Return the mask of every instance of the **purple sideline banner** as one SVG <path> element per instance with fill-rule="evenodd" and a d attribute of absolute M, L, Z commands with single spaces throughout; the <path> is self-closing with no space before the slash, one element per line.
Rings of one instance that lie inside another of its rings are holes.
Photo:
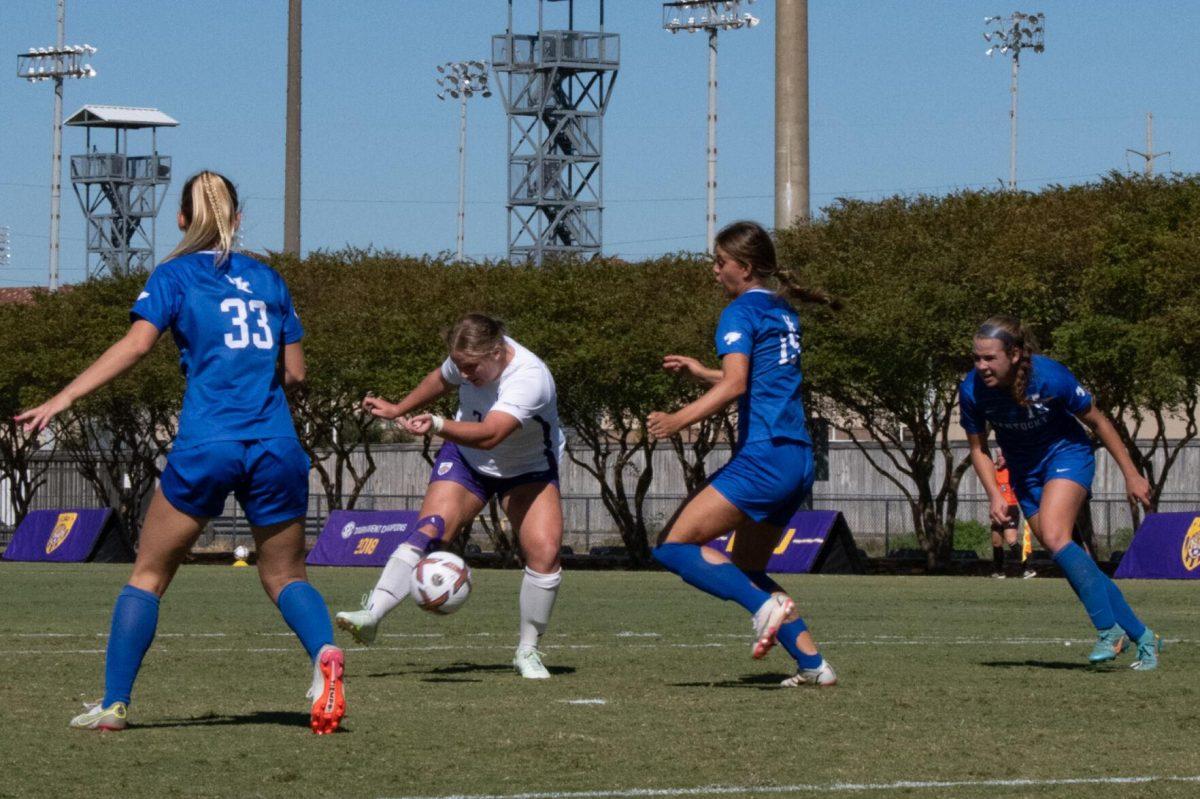
<path fill-rule="evenodd" d="M 1151 579 L 1200 579 L 1200 511 L 1148 514 L 1136 532 L 1128 549 L 1122 558 L 1114 576 L 1118 578 Z"/>
<path fill-rule="evenodd" d="M 818 556 L 839 515 L 837 511 L 798 511 L 788 522 L 783 535 L 768 562 L 767 570 L 776 573 L 807 573 L 811 572 Z M 735 534 L 728 534 L 712 541 L 707 545 L 728 554 L 732 552 Z"/>
<path fill-rule="evenodd" d="M 418 517 L 417 512 L 407 510 L 385 511 L 347 511 L 337 510 L 330 514 L 314 548 L 307 556 L 306 563 L 310 565 L 351 566 L 383 566 L 396 547 L 409 537 Z"/>
<path fill-rule="evenodd" d="M 84 562 L 88 560 L 95 548 L 99 536 L 105 528 L 112 510 L 106 509 L 60 509 L 32 511 L 23 520 L 3 553 L 3 559 L 13 561 Z"/>

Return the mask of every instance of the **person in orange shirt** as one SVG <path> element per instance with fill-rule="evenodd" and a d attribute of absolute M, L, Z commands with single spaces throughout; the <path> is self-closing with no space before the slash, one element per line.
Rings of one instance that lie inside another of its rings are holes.
<path fill-rule="evenodd" d="M 1005 565 L 1005 546 L 1013 563 L 1019 563 L 1021 559 L 1021 547 L 1018 534 L 1020 512 L 1018 500 L 1010 482 L 1009 470 L 1002 453 L 998 448 L 995 462 L 998 487 L 1002 496 L 1008 505 L 1008 517 L 1005 523 L 992 523 L 993 578 L 1003 579 L 1007 576 Z M 1031 578 L 1037 574 L 1033 569 L 1025 569 L 1022 574 L 1022 578 Z"/>

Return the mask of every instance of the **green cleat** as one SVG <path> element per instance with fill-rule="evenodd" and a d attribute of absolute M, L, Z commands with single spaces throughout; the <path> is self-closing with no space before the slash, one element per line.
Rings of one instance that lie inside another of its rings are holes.
<path fill-rule="evenodd" d="M 542 662 L 540 652 L 532 647 L 520 647 L 516 652 L 513 661 L 514 668 L 521 677 L 528 679 L 548 679 L 551 675 Z"/>
<path fill-rule="evenodd" d="M 107 707 L 103 706 L 101 700 L 93 704 L 85 703 L 86 712 L 73 718 L 69 725 L 72 729 L 85 730 L 116 731 L 124 730 L 127 725 L 127 704 L 122 702 L 115 702 Z"/>
<path fill-rule="evenodd" d="M 1089 656 L 1089 661 L 1094 664 L 1112 661 L 1129 645 L 1129 639 L 1119 626 L 1115 625 L 1100 632 L 1098 640 Z"/>
<path fill-rule="evenodd" d="M 1148 628 L 1137 641 L 1137 659 L 1131 666 L 1134 670 L 1145 671 L 1157 669 L 1158 664 L 1158 655 L 1162 650 L 1162 642 L 1160 637 Z"/>

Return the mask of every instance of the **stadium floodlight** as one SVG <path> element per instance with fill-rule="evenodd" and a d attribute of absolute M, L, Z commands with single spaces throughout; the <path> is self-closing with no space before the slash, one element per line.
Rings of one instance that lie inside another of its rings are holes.
<path fill-rule="evenodd" d="M 5 266 L 9 264 L 11 257 L 11 238 L 10 229 L 6 226 L 0 226 L 0 266 Z"/>
<path fill-rule="evenodd" d="M 708 95 L 707 190 L 706 231 L 707 249 L 712 252 L 716 229 L 717 98 L 717 36 L 719 31 L 756 27 L 760 20 L 742 9 L 743 4 L 750 5 L 756 0 L 669 0 L 663 3 L 663 28 L 674 34 L 683 31 L 690 33 L 704 31 L 708 32 L 709 52 L 708 66 L 709 70 Z"/>
<path fill-rule="evenodd" d="M 460 262 L 464 256 L 465 230 L 465 188 L 467 113 L 467 101 L 476 95 L 486 98 L 492 97 L 492 93 L 487 86 L 489 63 L 484 61 L 468 60 L 437 65 L 437 72 L 444 76 L 437 79 L 436 83 L 443 89 L 435 94 L 439 100 L 445 100 L 447 95 L 460 101 L 459 170 L 459 194 L 456 245 L 456 257 Z"/>
<path fill-rule="evenodd" d="M 1007 17 L 995 16 L 986 17 L 984 23 L 992 28 L 983 34 L 984 40 L 991 45 L 984 52 L 990 57 L 997 53 L 1011 56 L 1010 159 L 1010 172 L 1008 186 L 1010 191 L 1016 189 L 1018 78 L 1021 51 L 1030 50 L 1035 53 L 1044 52 L 1044 30 L 1045 14 L 1041 12 L 1032 13 L 1014 12 Z"/>
<path fill-rule="evenodd" d="M 30 48 L 27 53 L 18 54 L 17 76 L 33 83 L 50 80 L 54 81 L 54 100 L 49 260 L 48 289 L 55 292 L 58 287 L 60 240 L 61 171 L 63 82 L 67 78 L 83 79 L 95 77 L 97 73 L 88 60 L 98 50 L 89 44 L 65 46 L 65 0 L 57 0 L 57 43 L 54 47 Z"/>

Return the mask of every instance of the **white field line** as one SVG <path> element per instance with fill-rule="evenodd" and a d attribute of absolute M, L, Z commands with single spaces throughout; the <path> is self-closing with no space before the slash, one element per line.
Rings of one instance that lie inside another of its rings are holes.
<path fill-rule="evenodd" d="M 697 797 L 734 795 L 755 796 L 812 793 L 851 793 L 888 791 L 935 790 L 955 788 L 1031 788 L 1071 785 L 1113 786 L 1158 783 L 1200 783 L 1200 775 L 1184 776 L 1079 777 L 1075 778 L 915 781 L 909 780 L 886 783 L 839 783 L 762 786 L 704 786 L 688 788 L 648 788 L 503 794 L 460 794 L 395 796 L 387 799 L 640 799 L 644 797 Z"/>
<path fill-rule="evenodd" d="M 860 639 L 827 639 L 819 642 L 820 647 L 859 646 L 1030 646 L 1090 644 L 1092 639 L 1013 637 L 992 639 L 971 637 L 898 639 L 892 635 Z M 541 648 L 547 650 L 583 650 L 609 648 L 630 649 L 700 649 L 741 648 L 743 636 L 733 636 L 739 642 L 637 642 L 617 633 L 618 642 L 582 643 L 542 643 Z M 508 650 L 511 646 L 506 644 L 445 643 L 409 646 L 344 647 L 348 652 L 410 652 Z M 255 653 L 292 652 L 295 647 L 206 647 L 202 649 L 178 649 L 168 646 L 158 646 L 157 651 L 197 653 Z M 0 655 L 52 655 L 93 654 L 105 650 L 92 648 L 68 649 L 0 649 Z M 60 638 L 73 637 L 106 639 L 106 633 L 55 634 L 10 634 L 11 637 Z M 217 638 L 234 636 L 224 633 L 167 633 L 157 635 L 157 639 Z M 409 637 L 423 639 L 445 636 L 441 634 L 392 634 L 395 638 Z M 1163 640 L 1164 644 L 1196 643 L 1194 639 L 1168 638 Z M 291 638 L 292 633 L 255 633 L 254 635 Z"/>
<path fill-rule="evenodd" d="M 607 705 L 607 700 L 600 698 L 589 698 L 587 699 L 558 700 L 559 702 L 572 705 Z"/>

